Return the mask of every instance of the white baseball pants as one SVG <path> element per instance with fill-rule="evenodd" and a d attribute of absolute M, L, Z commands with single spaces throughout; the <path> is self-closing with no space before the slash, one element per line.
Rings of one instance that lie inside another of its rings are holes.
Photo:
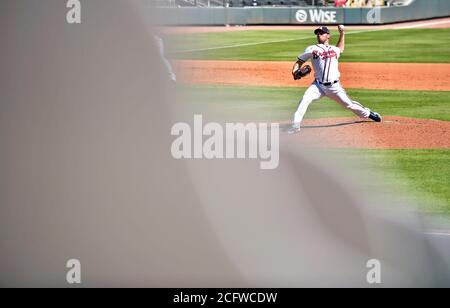
<path fill-rule="evenodd" d="M 300 125 L 301 122 L 310 104 L 315 101 L 318 100 L 324 96 L 326 96 L 332 99 L 341 105 L 354 113 L 361 118 L 368 118 L 370 114 L 370 109 L 363 106 L 359 103 L 350 99 L 345 90 L 341 85 L 340 82 L 338 82 L 330 86 L 325 86 L 320 84 L 315 80 L 312 85 L 308 88 L 299 104 L 297 111 L 295 112 L 294 121 L 294 125 Z"/>

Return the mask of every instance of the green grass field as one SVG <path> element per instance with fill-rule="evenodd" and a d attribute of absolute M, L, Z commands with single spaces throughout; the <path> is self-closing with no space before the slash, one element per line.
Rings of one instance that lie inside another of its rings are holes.
<path fill-rule="evenodd" d="M 364 167 L 370 170 L 364 170 L 377 175 L 377 177 L 368 179 L 371 181 L 363 184 L 367 187 L 373 187 L 402 201 L 409 202 L 417 207 L 421 212 L 450 219 L 450 190 L 449 186 L 450 164 L 450 149 L 414 150 L 409 149 L 399 150 L 350 149 L 345 149 L 341 150 L 330 150 L 337 159 L 350 166 L 358 169 L 358 164 L 355 166 L 354 162 L 362 161 L 365 163 Z"/>
<path fill-rule="evenodd" d="M 182 59 L 235 60 L 266 61 L 294 61 L 297 55 L 303 52 L 308 45 L 316 44 L 315 36 L 311 31 L 299 30 L 288 30 L 256 31 L 255 30 L 220 33 L 205 33 L 174 35 L 168 37 L 169 52 L 173 58 Z M 450 63 L 450 29 L 404 29 L 402 30 L 362 30 L 348 31 L 346 38 L 346 50 L 339 61 L 345 62 L 391 62 L 440 63 Z M 335 44 L 337 39 L 337 31 L 332 29 L 332 35 L 331 44 Z"/>
<path fill-rule="evenodd" d="M 381 174 L 376 183 L 384 184 L 389 193 L 417 205 L 422 212 L 450 220 L 450 149 L 420 150 L 380 150 L 347 149 L 343 150 L 330 150 L 344 161 L 351 162 L 363 158 L 370 170 Z M 315 38 L 310 31 L 243 31 L 235 32 L 180 35 L 169 36 L 169 49 L 173 57 L 179 59 L 236 60 L 267 61 L 294 61 L 297 55 L 307 46 L 315 43 Z M 184 94 L 189 110 L 193 113 L 211 112 L 210 116 L 219 115 L 230 121 L 285 121 L 290 120 L 305 89 L 293 87 L 269 87 L 215 86 L 197 85 L 185 88 Z M 344 62 L 392 62 L 415 63 L 450 63 L 450 29 L 409 29 L 407 30 L 347 31 L 346 50 L 340 60 Z M 386 116 L 390 115 L 450 121 L 450 91 L 399 91 L 346 89 L 351 97 Z M 354 116 L 350 112 L 328 99 L 323 99 L 310 106 L 305 118 L 341 117 Z M 200 51 L 179 52 L 191 49 L 204 49 Z M 336 34 L 330 43 L 335 44 Z M 370 186 L 375 183 L 365 183 Z"/>
<path fill-rule="evenodd" d="M 291 87 L 284 88 L 276 87 L 255 87 L 213 86 L 194 86 L 186 89 L 188 98 L 192 103 L 193 112 L 201 112 L 206 105 L 220 112 L 222 116 L 243 119 L 270 121 L 277 121 L 290 119 L 298 104 L 299 100 L 306 89 Z M 348 94 L 355 100 L 385 115 L 390 115 L 441 120 L 450 120 L 449 104 L 450 100 L 450 91 L 397 91 L 375 90 L 347 89 Z M 326 97 L 310 105 L 305 118 L 340 117 L 353 116 L 353 114 Z"/>
<path fill-rule="evenodd" d="M 338 150 L 336 155 L 342 155 L 343 161 L 351 162 L 359 158 L 368 163 L 371 172 L 383 173 L 382 181 L 389 189 L 388 193 L 399 196 L 418 205 L 420 210 L 425 213 L 446 216 L 450 217 L 450 150 L 446 149 L 426 150 L 377 150 L 349 149 L 347 150 Z M 229 121 L 286 121 L 290 119 L 297 106 L 299 98 L 304 94 L 305 88 L 210 86 L 201 85 L 185 88 L 185 97 L 189 104 L 189 109 L 194 113 L 203 113 L 207 110 L 214 112 L 210 116 L 219 116 Z M 450 92 L 416 91 L 391 91 L 348 89 L 349 95 L 385 115 L 391 115 L 442 120 L 450 120 Z M 325 98 L 311 105 L 305 118 L 348 117 L 354 115 L 329 99 Z"/>

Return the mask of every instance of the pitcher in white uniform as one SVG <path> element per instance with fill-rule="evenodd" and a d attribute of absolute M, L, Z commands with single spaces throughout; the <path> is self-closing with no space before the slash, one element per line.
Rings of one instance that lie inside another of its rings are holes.
<path fill-rule="evenodd" d="M 329 45 L 330 33 L 329 29 L 323 26 L 313 31 L 317 37 L 318 44 L 307 47 L 304 53 L 298 56 L 298 60 L 294 65 L 292 73 L 294 75 L 296 71 L 300 69 L 305 62 L 310 59 L 314 69 L 315 79 L 311 86 L 308 88 L 299 104 L 298 108 L 295 114 L 293 123 L 288 133 L 296 133 L 300 131 L 300 125 L 309 105 L 314 101 L 326 96 L 334 100 L 357 115 L 361 118 L 369 118 L 376 122 L 381 122 L 382 118 L 378 113 L 374 112 L 357 102 L 350 99 L 346 92 L 339 82 L 340 74 L 338 67 L 338 59 L 344 50 L 345 40 L 345 35 L 344 26 L 340 25 L 338 28 L 340 35 L 337 46 L 333 46 Z"/>

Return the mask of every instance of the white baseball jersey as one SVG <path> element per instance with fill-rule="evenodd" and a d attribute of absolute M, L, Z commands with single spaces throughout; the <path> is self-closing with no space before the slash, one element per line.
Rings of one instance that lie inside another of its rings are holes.
<path fill-rule="evenodd" d="M 338 58 L 340 57 L 341 51 L 338 47 L 334 46 L 326 45 L 322 44 L 310 45 L 312 46 L 307 47 L 304 53 L 298 56 L 298 59 L 305 62 L 311 58 L 312 64 L 314 68 L 315 79 L 322 83 L 333 82 L 340 78 L 340 73 L 338 69 Z"/>

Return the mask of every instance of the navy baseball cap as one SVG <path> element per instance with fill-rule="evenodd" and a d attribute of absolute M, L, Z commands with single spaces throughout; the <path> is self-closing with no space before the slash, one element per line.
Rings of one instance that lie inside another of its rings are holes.
<path fill-rule="evenodd" d="M 315 33 L 316 35 L 320 32 L 326 33 L 330 34 L 330 32 L 328 28 L 329 27 L 323 26 L 319 28 L 318 28 L 314 31 L 314 35 Z"/>

